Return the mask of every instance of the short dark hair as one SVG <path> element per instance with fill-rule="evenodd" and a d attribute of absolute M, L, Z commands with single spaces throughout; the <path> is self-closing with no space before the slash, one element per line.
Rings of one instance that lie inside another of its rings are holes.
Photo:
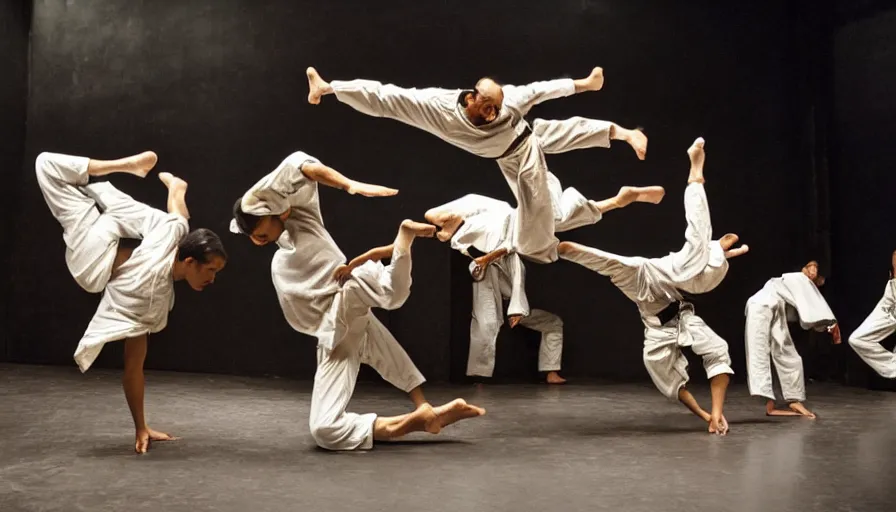
<path fill-rule="evenodd" d="M 241 209 L 242 198 L 238 198 L 234 204 L 233 209 L 233 216 L 241 233 L 248 235 L 250 235 L 256 227 L 263 217 L 246 213 Z"/>
<path fill-rule="evenodd" d="M 181 240 L 178 246 L 177 261 L 183 261 L 188 258 L 193 258 L 203 264 L 208 263 L 212 257 L 217 256 L 227 261 L 228 257 L 220 237 L 214 232 L 208 229 L 201 228 L 191 232 Z"/>

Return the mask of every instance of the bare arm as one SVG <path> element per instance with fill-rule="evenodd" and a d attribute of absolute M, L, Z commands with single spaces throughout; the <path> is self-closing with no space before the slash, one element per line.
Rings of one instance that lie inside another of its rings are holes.
<path fill-rule="evenodd" d="M 148 441 L 140 441 L 141 433 L 147 430 L 144 412 L 144 401 L 145 381 L 143 368 L 147 350 L 147 336 L 143 335 L 138 337 L 125 340 L 124 359 L 124 371 L 122 382 L 126 399 L 132 416 L 137 437 L 135 449 L 138 453 L 145 453 L 148 448 Z"/>
<path fill-rule="evenodd" d="M 319 162 L 309 162 L 302 166 L 301 171 L 308 179 L 324 185 L 346 191 L 350 194 L 359 194 L 369 197 L 380 197 L 396 195 L 398 190 L 371 184 L 364 183 L 349 179 L 334 169 Z"/>

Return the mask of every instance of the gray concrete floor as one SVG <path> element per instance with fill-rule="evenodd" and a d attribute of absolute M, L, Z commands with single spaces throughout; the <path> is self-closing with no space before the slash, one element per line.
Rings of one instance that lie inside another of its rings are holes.
<path fill-rule="evenodd" d="M 726 438 L 712 436 L 680 406 L 668 402 L 647 384 L 574 384 L 559 388 L 544 385 L 430 386 L 426 393 L 433 403 L 461 396 L 488 409 L 488 416 L 448 428 L 440 436 L 416 435 L 401 443 L 379 444 L 371 452 L 331 453 L 316 449 L 307 429 L 310 383 L 273 379 L 153 372 L 148 373 L 147 413 L 152 427 L 184 437 L 178 442 L 156 444 L 147 456 L 134 456 L 131 424 L 116 371 L 93 370 L 81 376 L 75 368 L 0 365 L 0 511 L 299 511 L 570 511 L 574 510 L 653 511 L 894 511 L 896 463 L 896 394 L 824 385 L 809 385 L 810 404 L 820 414 L 818 420 L 765 417 L 762 402 L 750 398 L 742 386 L 731 389 L 727 414 L 733 430 Z M 369 383 L 358 388 L 350 410 L 358 412 L 402 413 L 410 408 L 400 391 Z M 698 398 L 706 403 L 707 389 L 695 389 Z"/>

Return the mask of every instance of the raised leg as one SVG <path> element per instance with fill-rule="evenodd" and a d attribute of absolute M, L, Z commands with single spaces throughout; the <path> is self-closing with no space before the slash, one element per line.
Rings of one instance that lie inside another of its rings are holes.
<path fill-rule="evenodd" d="M 185 199 L 185 195 L 187 191 L 188 185 L 185 181 L 167 172 L 159 174 L 159 178 L 168 189 L 167 208 L 169 213 L 176 214 L 186 219 L 190 218 Z"/>
<path fill-rule="evenodd" d="M 307 67 L 306 74 L 309 85 L 308 103 L 315 105 L 319 104 L 322 96 L 335 93 L 329 83 L 323 80 L 315 68 L 311 67 Z"/>
<path fill-rule="evenodd" d="M 638 302 L 643 284 L 642 279 L 641 268 L 647 260 L 640 257 L 626 257 L 571 242 L 563 241 L 558 246 L 558 252 L 561 259 L 574 262 L 611 279 L 614 285 L 632 301 Z"/>
<path fill-rule="evenodd" d="M 647 136 L 639 129 L 627 129 L 611 122 L 579 117 L 575 117 L 565 120 L 552 120 L 536 119 L 533 123 L 533 133 L 538 139 L 545 153 L 550 154 L 562 153 L 574 150 L 599 147 L 609 149 L 611 140 L 619 140 L 628 143 L 633 149 L 640 160 L 644 160 L 646 156 L 647 144 Z"/>

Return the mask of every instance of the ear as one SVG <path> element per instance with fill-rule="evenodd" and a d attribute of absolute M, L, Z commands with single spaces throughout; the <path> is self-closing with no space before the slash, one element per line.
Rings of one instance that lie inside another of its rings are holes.
<path fill-rule="evenodd" d="M 188 257 L 183 260 L 185 264 L 190 265 L 191 265 L 198 262 L 195 258 L 191 257 Z"/>
<path fill-rule="evenodd" d="M 278 218 L 283 222 L 285 222 L 288 218 L 290 214 L 290 210 L 288 208 L 286 211 L 281 214 L 280 214 Z"/>

